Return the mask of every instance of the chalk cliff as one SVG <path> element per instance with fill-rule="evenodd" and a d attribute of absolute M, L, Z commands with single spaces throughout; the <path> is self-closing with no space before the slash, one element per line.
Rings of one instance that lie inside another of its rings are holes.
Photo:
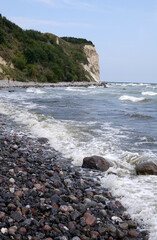
<path fill-rule="evenodd" d="M 85 70 L 86 71 L 88 72 L 91 78 L 88 80 L 92 81 L 91 80 L 99 83 L 100 81 L 100 75 L 99 60 L 99 56 L 97 52 L 96 51 L 95 47 L 91 45 L 85 45 L 84 47 L 84 51 L 88 61 L 88 64 L 82 64 Z M 88 75 L 87 76 L 88 78 Z"/>
<path fill-rule="evenodd" d="M 99 74 L 99 57 L 92 42 L 82 38 L 66 37 L 61 38 L 51 33 L 43 33 L 32 30 L 24 30 L 4 17 L 0 13 L 0 79 L 6 79 L 6 77 L 15 78 L 16 80 L 26 82 L 26 81 L 47 82 L 51 83 L 64 82 L 95 82 L 99 83 L 100 79 Z"/>

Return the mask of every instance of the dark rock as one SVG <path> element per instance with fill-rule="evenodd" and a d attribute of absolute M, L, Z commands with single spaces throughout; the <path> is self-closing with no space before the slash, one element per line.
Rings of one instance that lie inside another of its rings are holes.
<path fill-rule="evenodd" d="M 44 144 L 48 142 L 49 140 L 47 138 L 41 137 L 43 138 L 38 138 L 38 140 L 39 142 Z"/>
<path fill-rule="evenodd" d="M 93 156 L 89 157 L 85 157 L 83 160 L 82 168 L 83 166 L 83 168 L 87 168 L 94 169 L 102 171 L 107 171 L 110 166 L 111 168 L 111 165 L 107 160 L 102 157 L 98 156 Z"/>
<path fill-rule="evenodd" d="M 26 219 L 23 223 L 23 225 L 27 227 L 31 225 L 32 223 L 32 219 L 30 218 L 28 219 Z"/>
<path fill-rule="evenodd" d="M 69 231 L 70 230 L 75 230 L 76 228 L 76 222 L 74 222 L 70 221 L 68 224 Z"/>
<path fill-rule="evenodd" d="M 157 165 L 154 163 L 150 161 L 150 162 L 141 163 L 136 166 L 136 173 L 139 175 L 157 175 Z"/>
<path fill-rule="evenodd" d="M 137 228 L 137 223 L 135 221 L 129 220 L 127 223 L 129 228 Z"/>
<path fill-rule="evenodd" d="M 21 212 L 15 211 L 17 212 L 13 212 L 11 215 L 11 216 L 15 221 L 20 222 L 22 219 L 23 221 L 23 216 L 19 213 Z"/>
<path fill-rule="evenodd" d="M 106 232 L 107 231 L 105 227 L 101 226 L 98 228 L 98 233 L 99 231 L 100 235 L 104 235 Z"/>
<path fill-rule="evenodd" d="M 73 211 L 72 213 L 71 211 L 71 215 L 70 213 L 72 220 L 76 221 L 74 220 L 78 219 L 81 215 L 81 213 L 77 211 Z"/>
<path fill-rule="evenodd" d="M 11 239 L 22 240 L 30 239 L 35 240 L 90 240 L 94 239 L 109 240 L 119 239 L 128 240 L 148 240 L 149 234 L 140 231 L 138 224 L 131 220 L 130 216 L 125 214 L 125 210 L 119 201 L 116 201 L 109 190 L 101 186 L 99 178 L 100 172 L 93 171 L 92 176 L 90 171 L 86 169 L 83 170 L 79 167 L 74 167 L 71 163 L 72 159 L 66 159 L 59 153 L 46 144 L 47 140 L 39 140 L 28 137 L 27 132 L 22 137 L 21 132 L 25 131 L 24 127 L 19 125 L 16 127 L 12 120 L 6 122 L 5 127 L 1 122 L 1 113 L 0 115 L 0 213 L 0 239 L 9 240 Z M 94 168 L 98 169 L 97 163 L 102 162 L 101 157 L 93 156 L 98 160 L 94 164 Z M 103 157 L 103 165 L 99 165 L 100 171 L 104 165 Z M 20 132 L 20 135 L 16 135 L 15 132 Z"/>
<path fill-rule="evenodd" d="M 91 231 L 90 234 L 91 239 L 94 240 L 94 239 L 97 240 L 99 235 L 99 233 L 95 231 Z"/>
<path fill-rule="evenodd" d="M 120 230 L 118 228 L 116 233 L 118 238 L 122 239 L 126 236 L 126 232 Z"/>
<path fill-rule="evenodd" d="M 117 232 L 116 231 L 116 227 L 112 224 L 107 224 L 106 227 L 107 231 L 113 233 Z"/>
<path fill-rule="evenodd" d="M 128 235 L 131 237 L 137 238 L 139 234 L 136 230 L 132 229 L 130 231 L 129 229 Z"/>
<path fill-rule="evenodd" d="M 13 203 L 10 203 L 10 205 L 9 203 L 7 207 L 10 209 L 14 209 L 12 210 L 16 209 L 16 207 Z"/>
<path fill-rule="evenodd" d="M 121 229 L 126 230 L 128 229 L 128 223 L 120 223 L 119 226 Z"/>

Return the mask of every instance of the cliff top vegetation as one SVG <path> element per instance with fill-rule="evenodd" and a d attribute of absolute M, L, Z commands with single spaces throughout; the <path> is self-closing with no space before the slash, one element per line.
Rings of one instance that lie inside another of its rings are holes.
<path fill-rule="evenodd" d="M 90 81 L 90 77 L 89 73 L 85 72 L 82 64 L 88 64 L 87 58 L 83 50 L 84 45 L 90 44 L 90 45 L 94 46 L 92 42 L 85 39 L 70 37 L 64 37 L 60 38 L 53 34 L 47 33 L 42 33 L 38 31 L 32 30 L 24 30 L 1 15 L 0 16 L 0 55 L 7 63 L 7 65 L 0 64 L 1 71 L 0 72 L 0 77 L 3 78 L 6 76 L 14 77 L 17 80 L 24 81 L 28 81 L 33 80 L 41 82 L 80 81 Z"/>

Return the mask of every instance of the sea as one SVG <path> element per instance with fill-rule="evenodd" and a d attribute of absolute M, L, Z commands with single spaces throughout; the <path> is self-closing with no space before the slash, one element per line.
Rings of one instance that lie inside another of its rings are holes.
<path fill-rule="evenodd" d="M 150 240 L 157 240 L 157 176 L 150 175 L 148 176 L 136 175 L 135 167 L 139 163 L 148 161 L 152 161 L 157 164 L 157 84 L 143 83 L 107 83 L 107 88 L 101 87 L 91 86 L 87 88 L 83 87 L 58 87 L 54 88 L 50 87 L 38 88 L 33 87 L 27 88 L 6 88 L 0 89 L 0 113 L 7 115 L 12 119 L 25 128 L 34 136 L 48 138 L 51 146 L 63 154 L 63 157 L 72 158 L 74 165 L 81 166 L 84 157 L 88 156 L 97 155 L 102 156 L 112 163 L 112 167 L 106 172 L 101 175 L 101 181 L 103 186 L 110 188 L 113 195 L 127 208 L 127 212 L 135 219 L 146 229 L 150 231 Z"/>

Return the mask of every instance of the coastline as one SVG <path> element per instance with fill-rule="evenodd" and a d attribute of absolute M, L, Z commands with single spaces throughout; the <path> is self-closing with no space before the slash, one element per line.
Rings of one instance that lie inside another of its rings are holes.
<path fill-rule="evenodd" d="M 0 197 L 1 199 L 0 204 L 1 208 L 0 215 L 0 237 L 3 239 L 29 239 L 37 240 L 42 239 L 53 240 L 77 240 L 104 239 L 113 240 L 117 239 L 132 240 L 130 239 L 144 240 L 148 240 L 148 233 L 141 230 L 137 223 L 133 221 L 129 215 L 125 213 L 125 208 L 114 198 L 109 190 L 102 187 L 99 180 L 100 173 L 96 171 L 91 171 L 73 166 L 70 159 L 63 158 L 61 154 L 51 147 L 49 145 L 46 139 L 38 139 L 23 131 L 24 129 L 7 116 L 0 114 L 0 159 L 1 165 L 0 176 L 1 186 Z"/>
<path fill-rule="evenodd" d="M 67 82 L 51 83 L 47 83 L 31 82 L 24 82 L 14 81 L 10 80 L 8 83 L 8 80 L 0 80 L 0 88 L 18 87 L 28 88 L 31 87 L 82 87 L 99 86 L 106 87 L 106 83 L 88 82 Z"/>

